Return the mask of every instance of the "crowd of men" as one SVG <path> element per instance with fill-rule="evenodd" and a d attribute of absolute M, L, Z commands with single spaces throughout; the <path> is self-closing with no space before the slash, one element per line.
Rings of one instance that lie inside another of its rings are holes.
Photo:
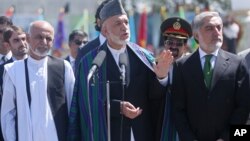
<path fill-rule="evenodd" d="M 248 120 L 250 109 L 250 52 L 249 48 L 238 55 L 230 53 L 221 49 L 223 41 L 223 21 L 219 14 L 213 11 L 205 11 L 196 15 L 191 24 L 181 17 L 172 17 L 164 20 L 159 28 L 165 45 L 160 52 L 154 54 L 134 43 L 130 42 L 130 32 L 128 15 L 124 9 L 120 0 L 104 0 L 96 12 L 96 30 L 100 32 L 99 36 L 94 40 L 88 41 L 88 35 L 80 30 L 74 30 L 70 33 L 68 44 L 71 52 L 64 60 L 48 55 L 53 46 L 54 38 L 54 28 L 48 21 L 32 21 L 26 34 L 18 25 L 14 25 L 9 18 L 0 15 L 0 80 L 1 110 L 0 114 L 1 122 L 0 141 L 115 141 L 230 141 L 230 125 L 246 125 Z M 200 47 L 193 53 L 187 52 L 187 42 L 192 36 Z"/>

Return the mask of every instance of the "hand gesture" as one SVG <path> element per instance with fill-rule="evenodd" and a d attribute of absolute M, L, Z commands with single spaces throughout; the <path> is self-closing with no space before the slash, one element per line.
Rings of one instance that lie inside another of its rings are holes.
<path fill-rule="evenodd" d="M 135 108 L 130 102 L 124 101 L 122 102 L 121 103 L 121 113 L 125 116 L 131 119 L 133 119 L 140 115 L 142 113 L 142 109 L 138 108 L 140 107 Z"/>
<path fill-rule="evenodd" d="M 163 50 L 158 57 L 157 55 L 156 58 L 156 65 L 153 66 L 154 70 L 155 73 L 158 78 L 161 79 L 166 77 L 168 73 L 172 63 L 173 63 L 174 57 L 173 59 L 172 52 L 169 50 Z"/>

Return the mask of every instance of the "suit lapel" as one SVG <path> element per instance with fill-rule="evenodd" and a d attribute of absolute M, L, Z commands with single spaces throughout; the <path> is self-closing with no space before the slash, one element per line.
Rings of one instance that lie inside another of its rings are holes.
<path fill-rule="evenodd" d="M 230 61 L 229 57 L 227 57 L 224 51 L 220 49 L 218 53 L 218 54 L 215 64 L 213 72 L 212 82 L 210 83 L 212 83 L 211 86 L 211 90 L 212 90 L 218 81 L 225 72 L 228 67 L 229 67 Z"/>
<path fill-rule="evenodd" d="M 187 61 L 191 63 L 186 64 L 192 69 L 188 69 L 192 71 L 189 73 L 193 76 L 191 77 L 197 80 L 194 82 L 204 82 L 202 83 L 197 84 L 202 86 L 201 87 L 204 89 L 207 89 L 204 79 L 202 68 L 201 64 L 200 57 L 198 49 L 194 52 L 194 54 L 190 57 L 190 61 Z"/>
<path fill-rule="evenodd" d="M 68 56 L 64 59 L 70 63 L 70 57 Z"/>

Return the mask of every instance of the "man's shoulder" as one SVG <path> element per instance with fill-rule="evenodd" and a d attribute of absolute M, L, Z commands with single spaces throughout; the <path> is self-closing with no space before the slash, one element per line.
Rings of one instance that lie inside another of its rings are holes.
<path fill-rule="evenodd" d="M 227 61 L 228 59 L 235 63 L 240 63 L 242 60 L 242 56 L 237 55 L 235 54 L 221 49 L 218 55 L 220 55 L 226 59 Z"/>
<path fill-rule="evenodd" d="M 16 61 L 3 65 L 3 68 L 6 72 L 14 74 L 17 72 L 19 72 L 23 70 L 24 68 L 24 60 L 16 60 Z"/>
<path fill-rule="evenodd" d="M 194 52 L 192 53 L 191 53 L 184 55 L 176 60 L 177 63 L 181 63 L 182 64 L 186 62 L 192 58 L 195 57 L 196 53 Z"/>
<path fill-rule="evenodd" d="M 70 63 L 65 60 L 64 59 L 52 56 L 48 56 L 48 66 L 54 67 L 58 67 L 56 68 L 60 67 L 59 68 L 67 66 L 67 65 L 64 64 L 68 63 Z"/>
<path fill-rule="evenodd" d="M 90 41 L 79 50 L 84 50 L 84 48 L 85 48 L 88 47 L 86 48 L 94 46 L 99 46 L 100 44 L 99 38 L 98 37 Z"/>
<path fill-rule="evenodd" d="M 250 48 L 246 49 L 242 51 L 239 52 L 238 55 L 244 58 L 245 57 L 249 54 L 250 54 Z"/>
<path fill-rule="evenodd" d="M 61 58 L 59 58 L 54 56 L 48 55 L 48 58 L 51 60 L 59 62 L 63 62 L 65 60 Z"/>
<path fill-rule="evenodd" d="M 79 59 L 79 55 L 81 58 L 83 56 L 88 52 L 95 48 L 99 47 L 100 45 L 100 43 L 99 38 L 97 38 L 95 39 L 90 41 L 78 51 L 78 55 L 77 55 Z"/>

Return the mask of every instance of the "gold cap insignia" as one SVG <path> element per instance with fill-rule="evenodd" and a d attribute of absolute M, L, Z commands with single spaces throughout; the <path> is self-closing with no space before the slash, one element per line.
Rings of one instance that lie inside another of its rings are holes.
<path fill-rule="evenodd" d="M 173 28 L 176 30 L 179 30 L 181 27 L 181 25 L 178 21 L 173 24 Z"/>

